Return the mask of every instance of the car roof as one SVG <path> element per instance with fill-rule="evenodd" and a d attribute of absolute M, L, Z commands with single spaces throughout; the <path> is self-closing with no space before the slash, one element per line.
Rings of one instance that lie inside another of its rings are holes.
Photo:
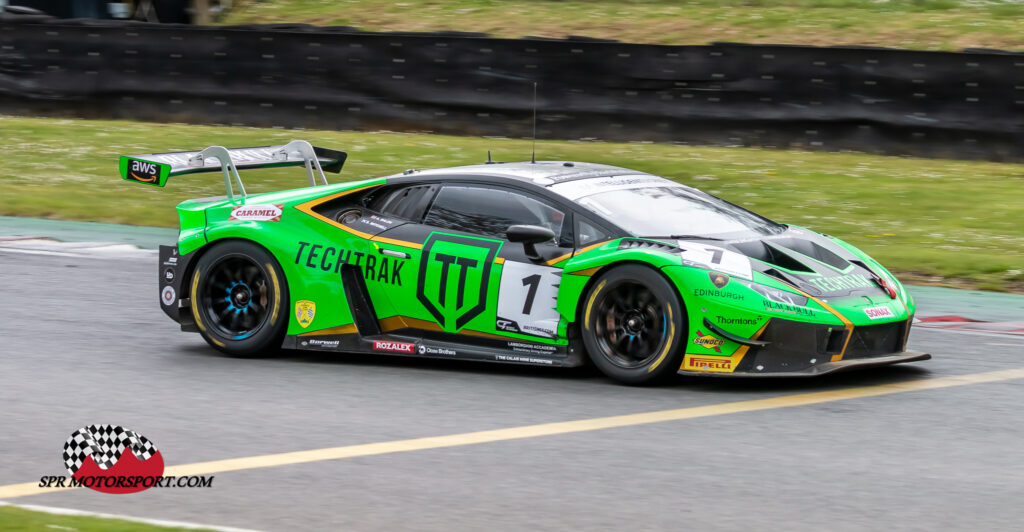
<path fill-rule="evenodd" d="M 511 179 L 545 187 L 574 180 L 625 175 L 648 175 L 644 172 L 603 164 L 569 161 L 538 161 L 534 162 L 493 163 L 425 170 L 411 170 L 389 177 L 389 182 L 393 179 L 397 181 L 414 180 L 444 177 L 490 177 Z"/>

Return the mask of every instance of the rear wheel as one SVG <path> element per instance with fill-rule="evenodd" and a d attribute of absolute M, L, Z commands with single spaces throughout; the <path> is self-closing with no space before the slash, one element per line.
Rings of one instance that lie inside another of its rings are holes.
<path fill-rule="evenodd" d="M 614 268 L 598 278 L 586 297 L 583 312 L 583 340 L 590 358 L 599 369 L 608 376 L 626 384 L 650 384 L 662 381 L 675 374 L 685 353 L 680 345 L 681 339 L 686 337 L 684 310 L 674 289 L 660 274 L 650 268 L 638 265 L 626 265 Z"/>
<path fill-rule="evenodd" d="M 191 311 L 202 335 L 210 345 L 230 355 L 244 357 L 263 356 L 276 351 L 280 346 L 287 324 L 288 296 L 283 274 L 274 257 L 263 248 L 247 241 L 231 240 L 216 244 L 199 259 L 190 283 Z"/>

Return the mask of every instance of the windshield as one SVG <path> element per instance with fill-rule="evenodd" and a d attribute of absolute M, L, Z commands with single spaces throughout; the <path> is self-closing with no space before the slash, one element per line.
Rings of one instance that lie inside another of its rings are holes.
<path fill-rule="evenodd" d="M 652 176 L 622 176 L 624 177 L 590 179 L 555 186 L 556 191 L 573 199 L 580 205 L 618 225 L 636 236 L 661 236 L 665 237 L 704 236 L 720 239 L 744 238 L 753 234 L 761 235 L 781 232 L 784 227 L 749 211 L 697 190 L 665 179 Z"/>

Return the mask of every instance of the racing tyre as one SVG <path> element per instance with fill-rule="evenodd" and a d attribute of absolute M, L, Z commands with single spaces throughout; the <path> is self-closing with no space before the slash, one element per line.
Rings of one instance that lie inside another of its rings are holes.
<path fill-rule="evenodd" d="M 265 356 L 274 352 L 280 347 L 287 325 L 289 300 L 284 276 L 274 257 L 262 247 L 247 241 L 231 240 L 216 244 L 199 258 L 190 283 L 191 311 L 203 338 L 212 346 L 232 356 L 245 357 Z"/>
<path fill-rule="evenodd" d="M 682 339 L 686 337 L 684 309 L 676 292 L 667 280 L 652 268 L 636 265 L 625 265 L 610 270 L 598 278 L 584 300 L 582 337 L 590 359 L 607 376 L 626 384 L 637 385 L 651 384 L 663 381 L 675 374 L 685 353 L 681 345 Z"/>

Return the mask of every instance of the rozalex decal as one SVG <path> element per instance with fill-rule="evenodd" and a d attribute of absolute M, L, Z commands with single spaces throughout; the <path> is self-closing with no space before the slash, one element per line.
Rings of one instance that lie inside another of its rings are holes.
<path fill-rule="evenodd" d="M 720 347 L 726 341 L 711 335 L 704 335 L 701 331 L 697 331 L 698 337 L 693 340 L 693 343 L 709 349 L 713 349 L 717 352 L 721 352 Z"/>
<path fill-rule="evenodd" d="M 888 307 L 882 306 L 877 307 L 865 308 L 864 311 L 868 318 L 872 320 L 895 317 L 894 313 Z"/>
<path fill-rule="evenodd" d="M 304 300 L 296 301 L 295 312 L 297 323 L 303 328 L 307 328 L 312 322 L 315 316 L 316 306 L 315 302 Z"/>
<path fill-rule="evenodd" d="M 242 205 L 233 207 L 228 220 L 235 221 L 254 221 L 279 222 L 283 212 L 283 204 L 254 204 L 252 205 Z"/>
<path fill-rule="evenodd" d="M 373 349 L 377 351 L 413 354 L 416 347 L 414 343 L 375 340 L 373 344 Z"/>
<path fill-rule="evenodd" d="M 174 487 L 212 487 L 213 476 L 164 477 L 164 463 L 163 456 L 153 443 L 144 436 L 134 431 L 115 425 L 89 425 L 73 432 L 64 445 L 63 456 L 65 467 L 71 476 L 42 476 L 38 485 L 41 488 L 71 488 L 84 487 L 105 493 L 116 494 L 136 493 L 155 487 L 161 488 Z"/>

